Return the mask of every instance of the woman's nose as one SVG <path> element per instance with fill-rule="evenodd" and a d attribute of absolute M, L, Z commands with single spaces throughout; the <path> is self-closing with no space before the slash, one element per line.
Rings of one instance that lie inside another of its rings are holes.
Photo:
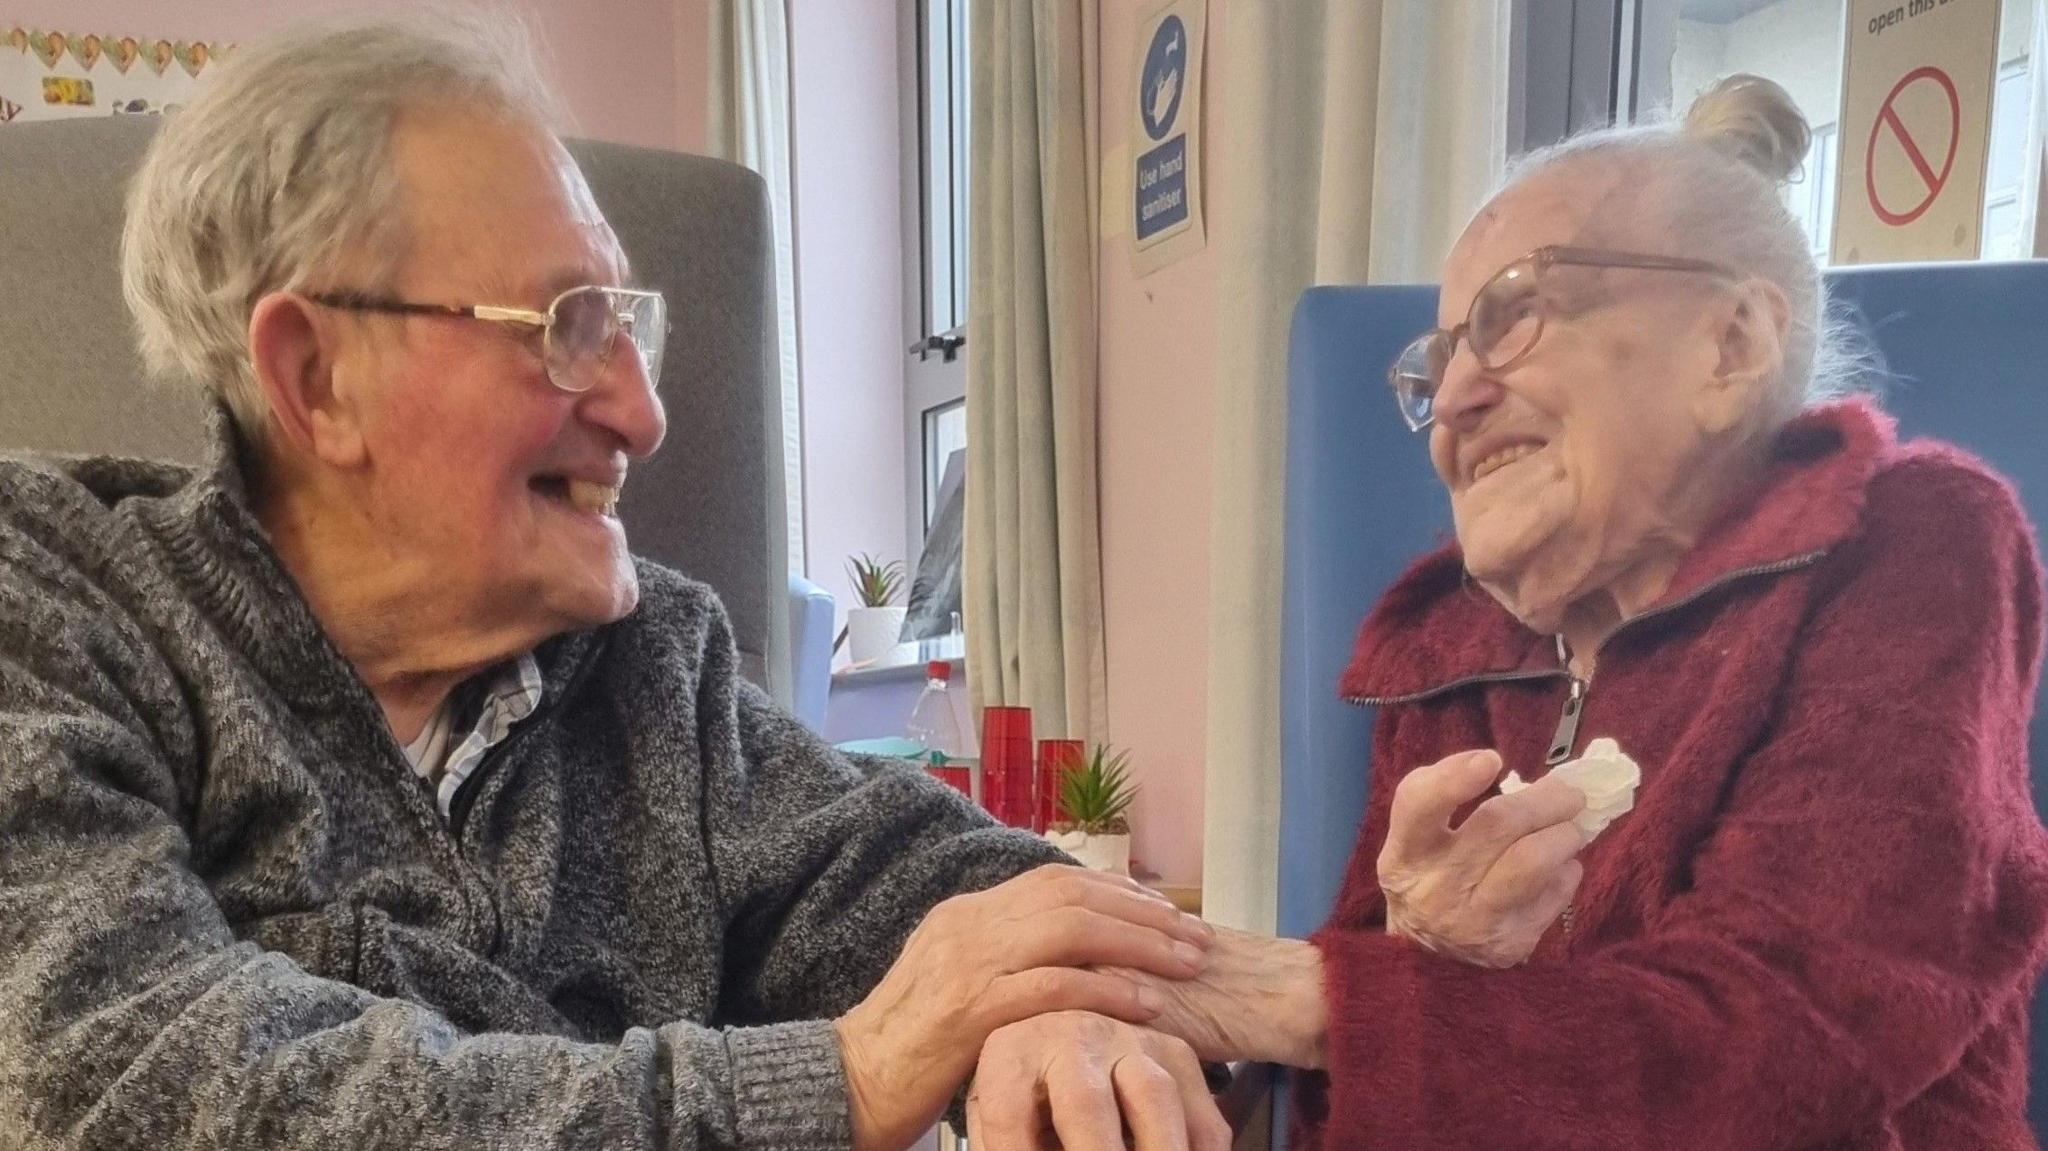
<path fill-rule="evenodd" d="M 1467 430 L 1501 400 L 1502 387 L 1492 374 L 1483 368 L 1467 343 L 1461 339 L 1446 365 L 1432 405 L 1432 414 L 1436 421 L 1455 430 Z"/>

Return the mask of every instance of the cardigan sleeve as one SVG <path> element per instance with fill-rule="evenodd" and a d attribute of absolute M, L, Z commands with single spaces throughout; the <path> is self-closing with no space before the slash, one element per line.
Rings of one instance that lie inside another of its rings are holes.
<path fill-rule="evenodd" d="M 893 965 L 909 935 L 934 907 L 952 896 L 983 890 L 1046 864 L 1072 861 L 1041 837 L 1001 825 L 957 791 L 903 760 L 840 753 L 738 674 L 737 652 L 723 608 L 709 595 L 698 598 L 704 614 L 697 706 L 705 830 L 726 939 L 718 1017 L 733 1024 L 835 1018 L 860 1001 Z"/>
<path fill-rule="evenodd" d="M 1490 972 L 1437 957 L 1376 927 L 1370 859 L 1332 927 L 1319 934 L 1331 999 L 1328 1080 L 1309 1102 L 1329 1147 L 1535 1148 L 1658 1146 L 1673 1151 L 1811 1147 L 1869 1129 L 1954 1069 L 1976 1036 L 2033 988 L 2048 924 L 2048 863 L 2028 789 L 2027 724 L 2038 667 L 2042 589 L 2030 535 L 2009 491 L 1990 477 L 1953 467 L 1897 468 L 1874 483 L 1865 531 L 1828 560 L 1830 587 L 1804 625 L 1770 730 L 1739 767 L 1715 828 L 1690 859 L 1691 885 L 1636 937 L 1560 964 Z M 1376 803 L 1365 841 L 1385 835 L 1385 806 Z"/>

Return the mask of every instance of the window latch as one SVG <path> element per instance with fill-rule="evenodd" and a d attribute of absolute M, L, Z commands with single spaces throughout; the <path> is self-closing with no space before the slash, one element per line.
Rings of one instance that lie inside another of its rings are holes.
<path fill-rule="evenodd" d="M 933 335 L 911 345 L 908 350 L 922 361 L 927 360 L 935 353 L 941 356 L 943 362 L 950 363 L 956 360 L 959 352 L 966 342 L 963 334 L 959 328 L 950 332 Z"/>

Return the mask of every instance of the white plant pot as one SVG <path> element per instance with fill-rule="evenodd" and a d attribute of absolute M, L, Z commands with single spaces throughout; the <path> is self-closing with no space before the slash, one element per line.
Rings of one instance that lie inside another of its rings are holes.
<path fill-rule="evenodd" d="M 1045 838 L 1055 846 L 1066 852 L 1087 868 L 1125 876 L 1130 874 L 1131 835 L 1127 834 L 1091 834 L 1077 830 L 1045 832 Z"/>
<path fill-rule="evenodd" d="M 851 661 L 857 663 L 869 662 L 886 656 L 898 643 L 907 613 L 907 607 L 896 606 L 875 608 L 865 607 L 848 609 L 848 647 Z"/>

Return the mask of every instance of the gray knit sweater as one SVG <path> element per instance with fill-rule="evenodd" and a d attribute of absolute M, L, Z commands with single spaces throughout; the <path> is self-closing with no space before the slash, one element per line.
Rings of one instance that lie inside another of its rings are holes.
<path fill-rule="evenodd" d="M 0 462 L 0 1148 L 834 1148 L 849 1142 L 844 1075 L 830 1021 L 870 989 L 931 906 L 1058 857 L 1036 838 L 1000 829 L 921 772 L 835 754 L 739 676 L 728 622 L 708 588 L 642 563 L 640 608 L 623 622 L 542 645 L 542 706 L 476 771 L 444 820 L 359 679 L 328 642 L 251 516 L 225 432 L 215 466 L 197 471 L 129 461 Z"/>

